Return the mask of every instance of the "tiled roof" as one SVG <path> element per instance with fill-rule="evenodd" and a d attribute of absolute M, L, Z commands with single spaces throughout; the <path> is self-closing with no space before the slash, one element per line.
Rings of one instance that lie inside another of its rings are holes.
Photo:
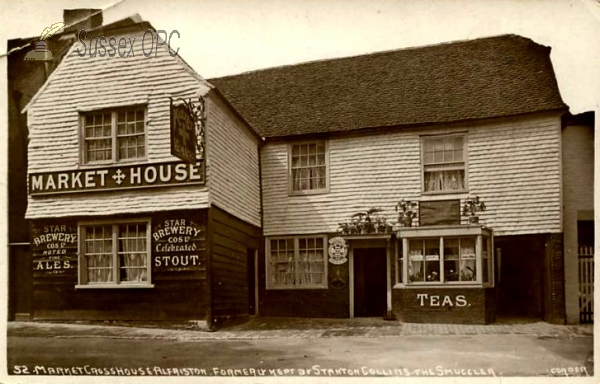
<path fill-rule="evenodd" d="M 264 137 L 275 137 L 304 134 L 347 131 L 365 128 L 440 123 L 523 114 L 533 112 L 567 108 L 561 99 L 549 55 L 550 49 L 521 36 L 503 35 L 494 37 L 382 52 L 359 56 L 311 62 L 256 71 L 207 80 L 220 90 L 242 116 Z"/>

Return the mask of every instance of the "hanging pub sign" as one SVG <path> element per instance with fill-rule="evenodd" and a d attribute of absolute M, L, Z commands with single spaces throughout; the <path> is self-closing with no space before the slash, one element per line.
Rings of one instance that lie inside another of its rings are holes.
<path fill-rule="evenodd" d="M 177 185 L 198 184 L 203 185 L 205 181 L 204 161 L 200 161 L 197 163 L 189 164 L 181 162 L 173 162 L 97 168 L 86 170 L 72 170 L 29 174 L 29 192 L 31 196 L 80 192 L 93 192 L 167 186 Z"/>
<path fill-rule="evenodd" d="M 336 265 L 341 265 L 347 262 L 348 247 L 345 239 L 341 237 L 334 237 L 329 240 L 329 246 L 328 250 L 329 258 L 329 262 Z"/>
<path fill-rule="evenodd" d="M 195 105 L 190 98 L 188 101 L 182 100 L 176 105 L 171 97 L 170 102 L 170 125 L 171 147 L 171 154 L 176 157 L 184 161 L 192 164 L 196 163 L 196 154 L 198 151 L 202 157 L 205 149 L 203 148 L 204 140 L 204 100 L 201 96 Z"/>

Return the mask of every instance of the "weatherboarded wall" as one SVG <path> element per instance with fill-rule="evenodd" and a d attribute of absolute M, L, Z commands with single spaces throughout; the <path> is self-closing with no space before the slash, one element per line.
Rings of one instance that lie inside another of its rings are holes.
<path fill-rule="evenodd" d="M 250 225 L 240 220 L 213 205 L 209 211 L 209 219 L 211 250 L 211 298 L 213 325 L 219 325 L 230 320 L 247 318 L 249 314 L 249 290 L 254 290 L 254 286 L 249 286 L 248 262 L 254 262 L 254 251 L 260 247 L 260 228 Z"/>
<path fill-rule="evenodd" d="M 207 101 L 207 119 L 210 128 L 207 133 L 208 183 L 211 204 L 215 204 L 235 216 L 255 226 L 260 226 L 260 184 L 258 146 L 258 138 L 242 120 L 233 114 L 218 95 L 214 91 L 209 94 Z"/>
<path fill-rule="evenodd" d="M 28 111 L 29 132 L 28 161 L 28 173 L 89 169 L 95 167 L 80 165 L 79 121 L 80 113 L 106 108 L 147 105 L 147 159 L 139 163 L 155 163 L 178 160 L 170 154 L 170 97 L 196 97 L 209 91 L 209 86 L 178 57 L 172 57 L 164 47 L 154 50 L 150 57 L 144 56 L 141 43 L 145 30 L 132 31 L 118 31 L 117 37 L 136 38 L 133 54 L 100 57 L 101 48 L 95 57 L 90 57 L 90 33 L 85 41 L 85 56 L 80 56 L 84 51 L 83 45 L 77 40 L 65 57 L 63 62 L 50 78 Z M 109 215 L 124 212 L 146 212 L 172 209 L 177 206 L 189 208 L 204 208 L 208 206 L 207 187 L 187 187 L 158 192 L 154 190 L 137 190 L 134 195 L 129 193 L 80 194 L 76 196 L 51 198 L 29 198 L 26 218 L 59 217 L 73 215 Z M 150 37 L 146 36 L 145 52 L 148 54 Z"/>
<path fill-rule="evenodd" d="M 337 231 L 338 223 L 349 219 L 352 214 L 374 207 L 383 208 L 387 218 L 396 221 L 394 207 L 399 200 L 463 199 L 469 196 L 480 195 L 488 209 L 480 214 L 480 221 L 494 230 L 495 235 L 561 232 L 560 133 L 561 123 L 558 115 L 543 114 L 483 122 L 387 131 L 379 133 L 347 135 L 329 138 L 329 193 L 313 195 L 288 196 L 288 165 L 287 142 L 272 142 L 265 145 L 261 155 L 263 182 L 264 228 L 265 236 L 330 232 Z M 424 134 L 466 132 L 468 145 L 468 193 L 427 196 L 421 194 L 421 178 L 420 135 Z"/>

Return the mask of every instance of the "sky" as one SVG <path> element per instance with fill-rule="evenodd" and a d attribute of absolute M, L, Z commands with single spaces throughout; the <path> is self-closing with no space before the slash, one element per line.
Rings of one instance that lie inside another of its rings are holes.
<path fill-rule="evenodd" d="M 264 68 L 330 58 L 340 57 L 510 33 L 518 34 L 553 48 L 551 56 L 563 99 L 574 114 L 598 108 L 600 57 L 600 0 L 523 0 L 513 1 L 447 0 L 431 1 L 351 0 L 289 1 L 245 0 L 168 0 L 56 0 L 31 0 L 4 4 L 0 22 L 0 53 L 6 53 L 6 39 L 38 36 L 45 27 L 62 20 L 63 9 L 82 8 L 103 8 L 104 25 L 137 13 L 157 29 L 179 31 L 181 37 L 174 39 L 173 46 L 180 48 L 179 53 L 203 78 L 219 77 Z"/>

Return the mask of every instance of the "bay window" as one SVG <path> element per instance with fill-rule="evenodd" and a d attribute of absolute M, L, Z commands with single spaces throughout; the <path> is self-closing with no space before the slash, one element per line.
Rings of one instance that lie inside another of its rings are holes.
<path fill-rule="evenodd" d="M 145 107 L 139 107 L 123 108 L 85 113 L 82 117 L 82 159 L 84 164 L 107 163 L 135 159 L 144 159 L 146 155 L 146 126 Z"/>
<path fill-rule="evenodd" d="M 423 167 L 423 191 L 429 193 L 451 192 L 467 190 L 466 167 L 466 134 L 451 134 L 453 135 L 431 136 L 426 136 L 422 137 L 422 147 L 421 152 Z"/>
<path fill-rule="evenodd" d="M 402 250 L 399 254 L 397 283 L 406 282 L 407 285 L 413 285 L 466 284 L 489 285 L 493 284 L 491 232 L 487 229 L 479 227 L 466 229 L 455 226 L 441 229 L 407 228 L 401 231 Z"/>
<path fill-rule="evenodd" d="M 267 289 L 305 288 L 327 288 L 327 277 L 326 238 L 323 236 L 311 236 L 309 237 L 296 237 L 274 238 L 267 239 L 266 247 Z"/>
<path fill-rule="evenodd" d="M 150 286 L 151 281 L 150 244 L 150 224 L 148 220 L 141 221 L 126 221 L 114 223 L 85 223 L 79 226 L 79 287 L 94 287 L 117 286 L 121 287 L 136 286 Z"/>

